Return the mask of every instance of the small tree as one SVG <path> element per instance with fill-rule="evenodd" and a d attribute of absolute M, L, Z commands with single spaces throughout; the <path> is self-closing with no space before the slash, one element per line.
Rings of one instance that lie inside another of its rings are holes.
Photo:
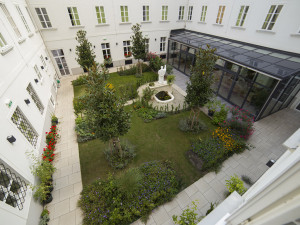
<path fill-rule="evenodd" d="M 122 158 L 122 149 L 120 143 L 119 137 L 127 133 L 130 127 L 130 117 L 129 113 L 125 112 L 124 107 L 124 100 L 119 98 L 116 94 L 112 84 L 107 83 L 108 75 L 108 71 L 103 64 L 102 66 L 102 70 L 99 72 L 98 68 L 94 65 L 89 72 L 89 75 L 87 79 L 87 93 L 82 100 L 86 105 L 86 113 L 85 115 L 91 129 L 95 134 L 95 136 L 105 142 L 109 142 L 111 150 L 116 149 Z"/>
<path fill-rule="evenodd" d="M 83 71 L 88 71 L 95 63 L 95 54 L 92 48 L 92 44 L 87 40 L 86 35 L 86 31 L 83 30 L 79 30 L 77 33 L 76 41 L 77 40 L 79 44 L 80 45 L 76 46 L 76 54 L 78 57 L 76 60 L 80 66 L 85 70 Z"/>
<path fill-rule="evenodd" d="M 195 65 L 191 69 L 191 74 L 190 81 L 187 85 L 187 94 L 185 98 L 185 102 L 191 107 L 191 112 L 190 116 L 191 124 L 191 129 L 193 128 L 195 120 L 198 119 L 200 111 L 200 107 L 204 106 L 208 102 L 212 95 L 213 91 L 211 88 L 213 81 L 212 77 L 210 77 L 214 68 L 216 61 L 218 57 L 214 55 L 215 49 L 211 49 L 208 44 L 206 49 L 199 49 L 196 55 L 196 61 Z"/>
<path fill-rule="evenodd" d="M 132 28 L 131 28 L 134 34 L 131 36 L 132 44 L 132 53 L 134 57 L 134 58 L 138 60 L 137 73 L 138 74 L 142 74 L 142 63 L 139 61 L 145 59 L 146 55 L 146 50 L 145 39 L 143 36 L 141 30 L 140 32 L 141 25 L 139 24 L 135 24 L 137 25 L 133 25 Z"/>

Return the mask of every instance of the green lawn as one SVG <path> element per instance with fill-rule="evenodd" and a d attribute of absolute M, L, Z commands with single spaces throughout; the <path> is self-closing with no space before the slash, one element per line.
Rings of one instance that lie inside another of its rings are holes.
<path fill-rule="evenodd" d="M 186 186 L 196 181 L 202 175 L 191 164 L 186 157 L 185 153 L 190 147 L 191 140 L 201 137 L 202 138 L 210 135 L 215 128 L 210 122 L 210 119 L 205 115 L 201 113 L 200 117 L 208 126 L 208 130 L 197 135 L 188 133 L 181 132 L 178 128 L 179 119 L 189 115 L 189 111 L 174 115 L 170 115 L 166 118 L 153 121 L 150 123 L 144 123 L 142 119 L 138 117 L 136 112 L 133 111 L 131 106 L 127 106 L 125 110 L 132 110 L 131 126 L 130 130 L 123 138 L 127 139 L 130 143 L 134 145 L 137 155 L 133 162 L 129 163 L 129 167 L 134 167 L 139 165 L 144 162 L 155 160 L 170 160 L 174 162 L 175 168 L 184 182 Z M 106 146 L 101 140 L 94 140 L 84 143 L 80 143 L 79 146 L 82 180 L 84 185 L 91 183 L 94 180 L 98 178 L 105 178 L 109 172 L 116 172 L 109 165 L 104 155 L 103 150 Z M 133 76 L 125 76 L 121 77 L 116 74 L 110 74 L 110 82 L 117 86 L 129 82 L 133 82 L 136 78 Z M 84 86 L 78 86 L 74 88 L 74 93 L 76 97 L 84 93 Z"/>

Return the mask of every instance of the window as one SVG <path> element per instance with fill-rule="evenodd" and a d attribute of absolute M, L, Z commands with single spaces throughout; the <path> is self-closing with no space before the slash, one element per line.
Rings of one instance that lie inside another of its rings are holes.
<path fill-rule="evenodd" d="M 166 37 L 161 37 L 160 40 L 160 50 L 161 52 L 165 51 L 166 43 Z"/>
<path fill-rule="evenodd" d="M 19 211 L 23 209 L 23 203 L 25 202 L 25 198 L 27 189 L 27 185 L 25 181 L 19 176 L 13 172 L 10 168 L 0 161 L 0 201 L 1 201 L 13 207 L 18 207 Z"/>
<path fill-rule="evenodd" d="M 35 8 L 37 14 L 43 28 L 52 28 L 52 24 L 51 23 L 48 15 L 47 12 L 46 8 Z"/>
<path fill-rule="evenodd" d="M 32 18 L 31 14 L 26 6 L 25 8 L 29 17 L 31 21 L 34 26 L 35 29 L 37 30 L 36 24 L 34 22 Z"/>
<path fill-rule="evenodd" d="M 35 104 L 41 113 L 42 114 L 43 114 L 44 108 L 44 107 L 36 92 L 35 91 L 32 86 L 30 82 L 26 89 L 29 94 L 33 100 Z"/>
<path fill-rule="evenodd" d="M 184 6 L 180 6 L 179 9 L 179 13 L 178 20 L 183 20 L 184 18 Z"/>
<path fill-rule="evenodd" d="M 189 6 L 188 16 L 188 20 L 191 21 L 192 19 L 193 6 Z"/>
<path fill-rule="evenodd" d="M 207 6 L 202 6 L 202 10 L 200 20 L 201 22 L 205 22 L 206 18 L 207 8 Z"/>
<path fill-rule="evenodd" d="M 239 14 L 237 19 L 236 26 L 240 26 L 242 27 L 244 23 L 245 19 L 247 15 L 248 9 L 249 11 L 249 6 L 241 6 Z"/>
<path fill-rule="evenodd" d="M 5 5 L 6 4 L 0 3 L 1 8 L 10 24 L 12 27 L 17 37 L 20 39 L 22 38 L 22 36 L 19 30 L 10 14 Z"/>
<path fill-rule="evenodd" d="M 52 95 L 51 94 L 50 101 L 51 102 L 54 107 L 55 105 L 55 103 Z"/>
<path fill-rule="evenodd" d="M 16 8 L 21 18 L 26 29 L 28 33 L 31 33 L 30 27 L 29 27 L 27 22 L 19 6 L 17 5 L 16 4 Z"/>
<path fill-rule="evenodd" d="M 143 21 L 149 21 L 149 6 L 143 6 Z"/>
<path fill-rule="evenodd" d="M 177 49 L 177 42 L 172 42 L 171 45 L 171 50 L 174 51 Z"/>
<path fill-rule="evenodd" d="M 283 5 L 271 5 L 270 9 L 267 15 L 264 23 L 262 27 L 262 29 L 271 30 L 272 30 L 277 19 L 283 7 Z"/>
<path fill-rule="evenodd" d="M 34 67 L 34 69 L 36 73 L 36 74 L 41 81 L 42 77 L 42 76 L 36 64 Z"/>
<path fill-rule="evenodd" d="M 168 17 L 168 6 L 162 6 L 162 21 L 167 21 Z"/>
<path fill-rule="evenodd" d="M 4 38 L 2 34 L 0 32 L 0 48 L 2 48 L 8 45 L 7 44 L 7 43 Z"/>
<path fill-rule="evenodd" d="M 79 16 L 78 14 L 77 7 L 69 7 L 67 8 L 69 15 L 72 26 L 77 26 L 81 25 L 80 22 Z"/>
<path fill-rule="evenodd" d="M 145 40 L 145 52 L 148 53 L 149 51 L 149 40 L 151 39 L 147 38 Z"/>
<path fill-rule="evenodd" d="M 121 14 L 121 21 L 124 22 L 129 22 L 128 11 L 128 6 L 120 6 Z"/>
<path fill-rule="evenodd" d="M 98 24 L 105 24 L 106 22 L 104 8 L 103 6 L 96 6 L 95 9 L 96 7 L 96 12 Z"/>
<path fill-rule="evenodd" d="M 123 41 L 124 56 L 126 57 L 126 58 L 131 56 L 131 50 L 130 41 L 129 40 L 127 41 Z"/>
<path fill-rule="evenodd" d="M 108 59 L 111 58 L 110 44 L 108 43 L 102 43 L 101 45 L 104 59 Z"/>
<path fill-rule="evenodd" d="M 222 24 L 223 17 L 225 9 L 225 6 L 219 6 L 218 15 L 217 16 L 216 23 L 218 24 Z"/>
<path fill-rule="evenodd" d="M 37 132 L 36 132 L 18 107 L 17 107 L 11 118 L 11 119 L 13 122 L 29 142 L 34 146 L 36 146 L 37 142 L 38 136 Z"/>

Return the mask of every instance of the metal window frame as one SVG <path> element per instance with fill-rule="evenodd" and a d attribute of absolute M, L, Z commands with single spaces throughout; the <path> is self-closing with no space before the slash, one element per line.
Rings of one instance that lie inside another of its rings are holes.
<path fill-rule="evenodd" d="M 203 5 L 202 8 L 200 20 L 201 22 L 205 22 L 206 18 L 207 9 L 207 5 Z"/>
<path fill-rule="evenodd" d="M 178 20 L 184 20 L 184 14 L 185 6 L 179 6 L 179 15 Z"/>
<path fill-rule="evenodd" d="M 17 37 L 20 39 L 22 38 L 22 35 L 15 22 L 7 8 L 5 4 L 0 2 L 0 6 L 5 15 L 7 19 L 14 31 Z"/>
<path fill-rule="evenodd" d="M 120 6 L 121 16 L 121 21 L 124 23 L 129 22 L 129 17 L 128 6 L 124 5 L 122 5 Z M 123 12 L 123 17 L 122 15 Z M 127 12 L 127 17 L 126 15 Z"/>
<path fill-rule="evenodd" d="M 41 101 L 36 92 L 31 84 L 32 83 L 29 83 L 26 89 L 29 94 L 37 107 L 41 113 L 42 115 L 44 111 L 44 106 Z"/>
<path fill-rule="evenodd" d="M 189 6 L 188 16 L 188 20 L 191 21 L 192 20 L 193 6 Z"/>
<path fill-rule="evenodd" d="M 105 15 L 104 6 L 95 6 L 97 20 L 98 24 L 106 24 L 106 20 Z M 99 11 L 100 12 L 97 12 L 97 8 Z M 103 9 L 103 13 L 102 11 L 101 9 Z"/>
<path fill-rule="evenodd" d="M 72 26 L 81 26 L 81 24 L 78 11 L 77 7 L 67 7 L 67 8 L 69 15 L 69 16 Z M 76 18 L 76 14 L 77 16 L 79 18 Z"/>
<path fill-rule="evenodd" d="M 166 21 L 168 16 L 168 6 L 167 5 L 163 5 L 162 8 L 162 21 Z"/>
<path fill-rule="evenodd" d="M 235 25 L 241 27 L 243 26 L 247 15 L 248 14 L 249 6 L 245 5 L 242 5 L 240 9 L 240 11 L 238 15 L 237 20 Z"/>
<path fill-rule="evenodd" d="M 146 22 L 150 20 L 149 11 L 149 7 L 150 9 L 149 5 L 143 5 L 143 21 Z"/>
<path fill-rule="evenodd" d="M 31 30 L 26 20 L 22 11 L 21 10 L 19 5 L 15 5 L 16 8 L 20 17 L 21 17 L 21 19 L 28 33 L 31 33 Z"/>

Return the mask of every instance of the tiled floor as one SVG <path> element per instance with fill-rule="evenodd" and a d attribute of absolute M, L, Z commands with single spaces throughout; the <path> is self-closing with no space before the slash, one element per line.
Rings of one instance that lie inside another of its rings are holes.
<path fill-rule="evenodd" d="M 182 211 L 194 200 L 198 200 L 199 209 L 199 213 L 205 214 L 211 202 L 221 202 L 224 198 L 225 184 L 225 180 L 235 173 L 238 175 L 248 175 L 255 182 L 268 168 L 265 164 L 270 159 L 277 159 L 282 155 L 285 150 L 281 145 L 296 129 L 300 127 L 299 112 L 289 109 L 285 109 L 255 123 L 255 131 L 249 142 L 255 147 L 250 151 L 246 150 L 243 154 L 236 155 L 225 161 L 221 170 L 218 174 L 210 173 L 206 175 L 177 195 L 174 200 L 154 210 L 149 219 L 147 225 L 162 225 L 173 224 L 172 219 L 172 215 L 180 215 Z M 61 86 L 58 91 L 56 113 L 60 121 L 59 127 L 61 138 L 57 146 L 57 156 L 55 163 L 57 170 L 54 175 L 55 188 L 53 192 L 53 200 L 48 207 L 50 211 L 51 220 L 49 225 L 54 225 L 58 224 L 63 225 L 76 225 L 82 223 L 82 217 L 80 209 L 77 206 L 77 201 L 82 187 L 79 158 L 78 146 L 74 129 L 75 123 L 75 117 L 72 104 L 73 96 L 73 90 L 71 82 L 76 76 L 70 76 L 61 78 Z M 186 89 L 186 82 L 189 78 L 174 71 L 176 78 L 175 84 L 184 90 Z M 142 224 L 139 220 L 132 224 Z"/>

